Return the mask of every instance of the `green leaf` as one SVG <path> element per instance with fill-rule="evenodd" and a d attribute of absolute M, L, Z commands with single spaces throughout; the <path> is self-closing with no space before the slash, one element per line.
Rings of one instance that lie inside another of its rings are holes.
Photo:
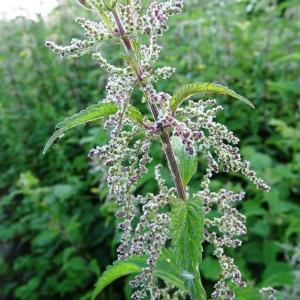
<path fill-rule="evenodd" d="M 204 234 L 204 215 L 202 201 L 196 197 L 185 202 L 177 200 L 173 209 L 172 210 L 172 249 L 176 258 L 176 264 L 179 269 L 181 274 L 183 277 L 185 282 L 185 286 L 189 291 L 192 299 L 206 299 L 205 291 L 202 286 L 200 277 L 199 264 L 202 258 L 201 251 L 202 253 L 202 245 Z"/>
<path fill-rule="evenodd" d="M 142 114 L 139 110 L 139 109 L 134 106 L 129 104 L 128 109 L 128 117 L 132 120 L 137 122 L 138 123 L 142 124 L 143 122 L 143 116 Z"/>
<path fill-rule="evenodd" d="M 300 52 L 293 52 L 295 53 L 291 53 L 281 57 L 273 62 L 276 64 L 279 64 L 288 62 L 295 61 L 295 62 L 300 61 Z"/>
<path fill-rule="evenodd" d="M 245 288 L 238 287 L 235 285 L 231 283 L 229 285 L 231 289 L 234 293 L 235 294 L 235 298 L 233 299 L 240 300 L 267 300 L 268 298 L 268 294 L 265 293 L 261 294 L 258 288 L 250 287 L 243 287 Z M 282 296 L 281 296 L 280 292 L 276 291 L 275 292 L 275 299 L 278 300 L 282 300 Z"/>
<path fill-rule="evenodd" d="M 47 151 L 57 138 L 62 137 L 65 132 L 70 129 L 79 125 L 98 120 L 104 117 L 108 117 L 108 116 L 117 112 L 117 108 L 114 103 L 108 102 L 110 103 L 100 103 L 90 106 L 76 114 L 66 119 L 61 123 L 57 124 L 56 129 L 57 129 L 49 139 L 42 153 L 46 153 Z"/>
<path fill-rule="evenodd" d="M 181 139 L 178 137 L 172 136 L 171 141 L 172 147 L 175 155 L 179 170 L 184 186 L 187 186 L 190 181 L 192 177 L 196 172 L 198 163 L 196 155 L 190 155 L 185 151 L 184 146 Z"/>
<path fill-rule="evenodd" d="M 230 96 L 235 98 L 245 103 L 251 107 L 254 108 L 253 104 L 247 99 L 244 97 L 238 94 L 234 91 L 222 85 L 213 83 L 205 82 L 201 82 L 203 83 L 199 83 L 189 84 L 185 85 L 176 91 L 172 97 L 170 104 L 171 112 L 175 113 L 177 108 L 181 105 L 182 102 L 195 95 L 200 93 L 207 94 L 216 93 L 218 94 Z"/>
<path fill-rule="evenodd" d="M 181 275 L 179 270 L 176 266 L 175 261 L 176 260 L 173 252 L 169 249 L 164 249 L 159 259 L 158 260 L 156 267 L 156 275 L 160 278 L 170 283 L 176 287 L 182 290 L 184 290 L 184 283 Z"/>
<path fill-rule="evenodd" d="M 272 263 L 276 262 L 277 254 L 280 250 L 280 249 L 276 242 L 269 239 L 263 241 L 263 261 L 265 265 L 268 265 Z"/>
<path fill-rule="evenodd" d="M 296 81 L 291 81 L 285 80 L 287 81 L 282 80 L 274 81 L 268 80 L 267 83 L 268 87 L 270 92 L 282 93 L 284 92 L 293 93 L 299 95 L 300 95 L 300 90 L 299 83 Z"/>
<path fill-rule="evenodd" d="M 298 217 L 290 216 L 289 226 L 288 227 L 285 232 L 285 241 L 287 242 L 291 235 L 295 234 L 300 236 L 300 219 Z"/>
<path fill-rule="evenodd" d="M 249 230 L 250 232 L 258 235 L 262 237 L 263 238 L 267 238 L 269 236 L 270 232 L 270 223 L 265 220 L 258 220 L 255 224 L 250 227 Z"/>
<path fill-rule="evenodd" d="M 257 288 L 249 287 L 242 288 L 232 285 L 231 288 L 233 291 L 235 295 L 235 299 L 240 300 L 262 300 L 261 294 L 260 294 L 258 289 Z"/>
<path fill-rule="evenodd" d="M 201 272 L 205 278 L 214 281 L 216 281 L 219 277 L 221 270 L 220 265 L 218 260 L 209 256 L 208 256 L 201 262 L 200 267 Z"/>
<path fill-rule="evenodd" d="M 269 264 L 268 264 L 266 268 L 263 273 L 263 276 L 261 286 L 266 286 L 279 287 L 290 284 L 293 282 L 293 278 L 292 267 L 282 262 L 274 262 Z"/>
<path fill-rule="evenodd" d="M 101 276 L 97 282 L 93 293 L 92 299 L 96 299 L 97 295 L 108 285 L 117 279 L 123 276 L 131 274 L 140 272 L 146 265 L 146 258 L 142 257 L 132 257 L 130 258 L 122 261 L 118 261 L 114 264 L 111 266 L 109 266 Z"/>
<path fill-rule="evenodd" d="M 65 132 L 74 127 L 85 124 L 89 122 L 96 121 L 109 116 L 117 112 L 117 107 L 115 103 L 111 102 L 105 103 L 100 103 L 90 106 L 76 114 L 72 116 L 67 118 L 56 126 L 56 130 L 53 134 L 49 139 L 43 150 L 44 155 L 47 151 L 56 140 L 57 139 L 62 137 Z M 129 104 L 128 109 L 128 117 L 134 121 L 141 124 L 143 121 L 143 116 L 141 112 L 135 107 Z"/>
<path fill-rule="evenodd" d="M 201 259 L 201 245 L 203 240 L 204 232 L 204 218 L 203 207 L 202 202 L 200 198 L 195 197 L 187 201 L 177 200 L 174 207 L 172 211 L 172 242 L 175 250 L 179 255 L 177 259 L 183 261 L 180 261 L 181 266 L 187 269 L 196 268 L 198 264 Z"/>
<path fill-rule="evenodd" d="M 35 248 L 40 247 L 45 247 L 53 243 L 53 242 L 57 237 L 59 233 L 55 230 L 50 227 L 46 230 L 42 230 L 31 242 L 32 244 Z"/>
<path fill-rule="evenodd" d="M 96 283 L 92 298 L 95 299 L 101 292 L 104 288 L 117 279 L 123 276 L 140 272 L 144 268 L 147 266 L 147 257 L 143 256 L 134 256 L 136 257 L 131 257 L 126 260 L 118 261 L 111 266 L 109 266 Z M 156 276 L 181 289 L 184 289 L 184 283 L 181 276 L 174 263 L 174 259 L 170 251 L 166 249 L 164 249 L 157 263 L 156 268 Z"/>

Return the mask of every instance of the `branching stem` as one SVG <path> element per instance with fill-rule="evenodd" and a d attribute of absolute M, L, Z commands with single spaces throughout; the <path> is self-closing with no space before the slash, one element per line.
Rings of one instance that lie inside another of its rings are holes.
<path fill-rule="evenodd" d="M 182 200 L 186 201 L 186 190 L 183 184 L 181 176 L 179 170 L 172 147 L 170 142 L 170 138 L 168 132 L 163 128 L 161 128 L 161 132 L 160 136 L 162 143 L 163 149 L 166 155 L 173 179 L 175 183 L 178 196 Z M 136 62 L 133 67 L 135 71 L 137 78 L 139 81 L 144 93 L 149 100 L 150 109 L 156 122 L 159 116 L 159 111 L 157 105 L 152 101 L 150 96 L 147 91 L 145 81 L 143 80 L 142 73 L 140 66 L 138 62 Z M 126 34 L 122 23 L 116 10 L 113 10 L 112 12 L 121 38 L 123 42 L 126 52 L 134 56 L 134 50 L 132 44 L 130 40 Z"/>

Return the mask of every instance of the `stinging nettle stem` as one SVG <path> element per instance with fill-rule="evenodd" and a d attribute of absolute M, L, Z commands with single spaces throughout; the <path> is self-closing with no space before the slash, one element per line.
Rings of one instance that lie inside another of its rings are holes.
<path fill-rule="evenodd" d="M 186 194 L 186 190 L 183 184 L 182 180 L 176 160 L 171 144 L 169 135 L 167 131 L 163 128 L 161 128 L 161 132 L 160 136 L 162 143 L 163 149 L 166 155 L 171 173 L 173 177 L 175 183 L 178 196 L 182 200 L 186 201 L 187 197 Z M 113 10 L 112 13 L 114 17 L 120 35 L 127 53 L 132 53 L 134 56 L 134 51 L 130 39 L 126 35 L 123 25 L 116 10 Z M 145 88 L 146 87 L 142 77 L 142 72 L 138 63 L 134 68 L 137 77 L 144 92 L 149 99 L 150 97 Z M 158 108 L 156 104 L 150 100 L 149 103 L 151 112 L 156 122 L 159 116 L 159 112 Z"/>

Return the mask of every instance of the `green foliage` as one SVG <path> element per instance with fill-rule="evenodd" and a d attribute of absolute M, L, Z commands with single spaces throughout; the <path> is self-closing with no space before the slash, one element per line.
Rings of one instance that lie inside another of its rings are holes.
<path fill-rule="evenodd" d="M 132 120 L 138 123 L 138 124 L 142 124 L 143 122 L 144 117 L 143 116 L 139 109 L 134 106 L 130 104 L 128 106 L 128 117 Z"/>
<path fill-rule="evenodd" d="M 188 289 L 192 299 L 206 299 L 205 292 L 202 286 L 200 278 L 199 267 L 202 257 L 202 245 L 204 233 L 204 214 L 201 199 L 197 198 L 193 198 L 185 202 L 177 200 L 172 210 L 172 250 L 176 259 L 176 264 L 180 271 L 185 283 L 185 287 Z"/>
<path fill-rule="evenodd" d="M 233 97 L 245 103 L 251 107 L 254 108 L 253 104 L 247 99 L 244 97 L 238 94 L 234 91 L 226 87 L 219 84 L 211 83 L 207 82 L 204 82 L 200 83 L 196 83 L 184 85 L 184 86 L 177 90 L 175 92 L 172 97 L 170 104 L 171 112 L 175 113 L 177 108 L 181 105 L 182 102 L 195 95 L 200 94 L 211 94 L 216 93 L 221 95 L 225 95 Z"/>
<path fill-rule="evenodd" d="M 104 288 L 117 279 L 123 276 L 140 272 L 143 268 L 147 267 L 147 257 L 131 257 L 126 260 L 119 261 L 115 262 L 112 266 L 109 266 L 101 276 L 97 282 L 93 294 L 92 299 L 96 299 L 96 298 L 101 292 Z M 175 286 L 179 288 L 184 290 L 184 284 L 179 272 L 176 268 L 174 264 L 174 258 L 169 250 L 165 249 L 162 254 L 157 263 L 156 270 L 155 272 L 158 277 Z"/>
<path fill-rule="evenodd" d="M 62 122 L 56 125 L 56 129 L 57 129 L 49 139 L 42 153 L 46 153 L 47 151 L 57 138 L 61 138 L 65 132 L 74 127 L 85 124 L 89 122 L 96 121 L 108 116 L 117 112 L 117 108 L 115 104 L 110 102 L 106 103 L 101 103 L 90 106 L 76 114 L 72 116 L 67 118 Z"/>
<path fill-rule="evenodd" d="M 60 34 L 63 43 L 69 40 L 79 28 L 73 21 L 74 15 L 85 16 L 89 10 L 79 10 L 69 2 L 57 8 L 46 20 L 39 18 L 35 22 L 21 18 L 10 21 L 0 21 L 1 31 L 0 56 L 0 134 L 1 144 L 0 159 L 0 265 L 1 299 L 89 299 L 95 281 L 99 276 L 99 270 L 104 270 L 115 258 L 113 254 L 120 235 L 113 230 L 115 205 L 106 199 L 107 190 L 101 179 L 104 173 L 90 174 L 86 153 L 92 146 L 105 143 L 107 135 L 94 124 L 65 137 L 64 146 L 56 145 L 56 151 L 49 151 L 46 156 L 40 155 L 51 127 L 63 118 L 100 101 L 106 78 L 101 69 L 87 57 L 77 60 L 61 60 L 42 46 L 47 38 Z M 222 6 L 214 1 L 191 1 L 186 1 L 185 15 L 175 18 L 170 26 L 173 30 L 161 41 L 164 50 L 161 65 L 176 65 L 178 72 L 172 81 L 162 81 L 156 87 L 171 92 L 190 82 L 203 82 L 216 81 L 233 88 L 253 101 L 256 107 L 249 118 L 249 110 L 233 101 L 219 118 L 240 137 L 244 156 L 258 172 L 272 187 L 272 192 L 266 195 L 254 193 L 254 187 L 238 177 L 229 177 L 238 191 L 241 185 L 247 192 L 246 200 L 239 205 L 247 218 L 248 233 L 242 247 L 232 253 L 246 280 L 257 287 L 276 282 L 277 289 L 282 289 L 286 278 L 291 282 L 293 267 L 282 267 L 287 264 L 279 244 L 286 243 L 298 244 L 300 236 L 300 198 L 299 89 L 300 70 L 297 55 L 300 51 L 299 1 L 279 1 L 271 7 L 267 1 L 232 1 Z M 206 255 L 200 266 L 205 287 L 210 290 L 218 272 L 213 272 L 218 263 L 213 258 L 211 249 L 205 246 Z M 99 298 L 112 300 L 125 299 L 123 291 L 124 281 L 120 280 L 103 290 Z M 148 173 L 141 181 L 139 192 L 153 192 L 155 184 Z M 107 49 L 107 59 L 121 63 L 123 59 L 116 48 Z M 153 163 L 164 162 L 158 145 L 153 145 L 152 153 Z M 213 188 L 232 187 L 221 174 L 213 184 Z M 200 175 L 195 174 L 190 182 L 190 192 L 199 189 Z M 140 103 L 138 92 L 134 99 L 134 105 Z M 279 278 L 274 278 L 277 272 L 278 267 Z M 200 161 L 199 170 L 204 167 Z"/>
<path fill-rule="evenodd" d="M 172 147 L 175 155 L 179 170 L 184 186 L 187 186 L 190 181 L 197 170 L 198 161 L 196 156 L 187 154 L 184 148 L 184 146 L 180 138 L 175 136 L 173 136 L 171 140 Z"/>
<path fill-rule="evenodd" d="M 235 294 L 237 300 L 268 300 L 268 298 L 269 298 L 267 293 L 260 293 L 259 289 L 258 288 L 250 287 L 243 287 L 245 288 L 238 287 L 233 284 L 232 283 L 231 287 Z M 276 290 L 275 295 L 276 299 L 278 300 L 282 300 L 281 294 L 277 291 Z"/>
<path fill-rule="evenodd" d="M 109 102 L 104 103 L 100 103 L 90 106 L 76 114 L 72 116 L 67 118 L 62 122 L 56 125 L 56 130 L 53 134 L 49 139 L 44 148 L 43 153 L 45 154 L 47 151 L 55 141 L 57 139 L 62 137 L 66 131 L 74 127 L 85 124 L 89 122 L 100 120 L 113 114 L 117 112 L 117 107 L 115 103 Z M 143 123 L 143 117 L 140 111 L 135 107 L 129 104 L 128 111 L 128 116 L 134 121 L 138 123 Z"/>
<path fill-rule="evenodd" d="M 263 276 L 262 286 L 273 286 L 274 288 L 282 286 L 284 284 L 290 284 L 293 282 L 292 267 L 283 263 L 275 262 L 270 262 L 264 271 Z"/>
<path fill-rule="evenodd" d="M 137 273 L 141 271 L 143 267 L 146 267 L 146 258 L 142 257 L 132 257 L 126 260 L 118 261 L 111 266 L 109 266 L 101 276 L 97 282 L 95 286 L 95 289 L 93 293 L 92 299 L 95 299 L 101 292 L 105 287 L 115 280 L 123 276 L 128 275 L 133 273 Z"/>
<path fill-rule="evenodd" d="M 240 300 L 250 300 L 248 299 L 255 300 L 262 300 L 262 298 L 261 294 L 260 294 L 258 289 L 249 287 L 243 288 L 241 288 L 233 287 L 233 292 L 234 290 L 237 299 Z"/>

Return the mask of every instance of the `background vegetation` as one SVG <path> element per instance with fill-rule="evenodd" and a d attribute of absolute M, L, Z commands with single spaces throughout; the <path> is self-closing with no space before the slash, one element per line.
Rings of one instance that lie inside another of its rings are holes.
<path fill-rule="evenodd" d="M 86 155 L 91 146 L 105 143 L 107 136 L 97 123 L 70 133 L 45 156 L 40 153 L 55 124 L 88 105 L 101 100 L 107 75 L 88 57 L 77 60 L 62 60 L 51 53 L 43 46 L 46 39 L 67 43 L 71 37 L 78 36 L 79 29 L 73 21 L 74 17 L 89 14 L 69 2 L 63 1 L 46 19 L 39 18 L 36 22 L 21 17 L 10 21 L 0 21 L 1 34 L 0 53 L 0 197 L 0 299 L 34 300 L 39 299 L 88 299 L 97 277 L 115 257 L 119 234 L 115 231 L 114 203 L 108 198 L 104 172 L 91 167 Z M 173 19 L 166 39 L 162 40 L 163 48 L 162 65 L 175 65 L 178 71 L 171 81 L 161 82 L 158 87 L 172 93 L 177 86 L 187 82 L 210 81 L 225 84 L 253 101 L 257 110 L 251 111 L 246 106 L 225 98 L 220 99 L 225 108 L 219 118 L 241 138 L 242 154 L 251 161 L 253 168 L 273 187 L 269 194 L 258 193 L 253 186 L 239 177 L 218 177 L 214 182 L 214 188 L 234 185 L 235 190 L 246 189 L 248 199 L 241 204 L 241 209 L 247 217 L 248 231 L 243 247 L 232 252 L 250 286 L 273 286 L 283 291 L 284 299 L 299 300 L 300 222 L 300 113 L 300 1 L 244 0 L 209 1 L 189 0 L 184 14 Z M 219 265 L 211 255 L 211 249 L 207 248 L 201 270 L 207 287 L 211 287 L 218 274 Z M 103 292 L 102 299 L 128 299 L 128 288 L 121 279 Z M 154 190 L 150 171 L 140 183 L 139 193 Z M 111 60 L 122 63 L 122 57 L 118 47 L 109 48 L 102 46 Z M 155 161 L 165 161 L 159 146 L 155 144 L 151 152 Z M 193 180 L 192 189 L 197 189 L 201 177 L 199 173 Z M 140 100 L 136 94 L 135 103 Z"/>

